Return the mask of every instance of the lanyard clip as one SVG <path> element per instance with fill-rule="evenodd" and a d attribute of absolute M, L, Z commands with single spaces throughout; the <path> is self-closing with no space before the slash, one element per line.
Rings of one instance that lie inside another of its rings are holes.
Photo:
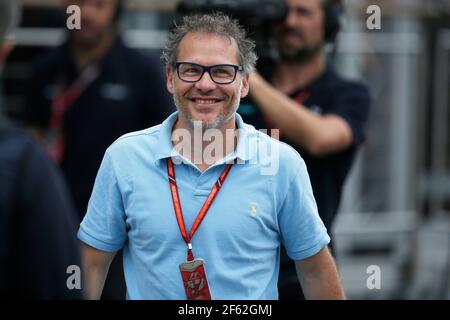
<path fill-rule="evenodd" d="M 192 244 L 190 242 L 187 244 L 188 248 L 187 257 L 187 261 L 193 261 L 194 259 L 194 257 L 192 251 Z"/>

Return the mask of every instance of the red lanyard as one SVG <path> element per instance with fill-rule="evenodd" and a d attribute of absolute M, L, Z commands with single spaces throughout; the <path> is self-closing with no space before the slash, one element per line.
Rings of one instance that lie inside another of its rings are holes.
<path fill-rule="evenodd" d="M 172 195 L 173 203 L 177 221 L 182 236 L 188 247 L 187 261 L 191 261 L 194 260 L 191 241 L 192 238 L 198 228 L 213 202 L 222 186 L 233 164 L 228 164 L 214 185 L 196 218 L 190 230 L 189 234 L 187 234 L 182 212 L 178 189 L 176 182 L 175 173 L 173 163 L 170 157 L 167 160 L 167 167 L 169 180 L 169 184 Z"/>
<path fill-rule="evenodd" d="M 294 99 L 298 104 L 302 104 L 308 99 L 310 95 L 310 91 L 307 89 L 303 89 L 296 95 Z"/>
<path fill-rule="evenodd" d="M 52 131 L 52 141 L 47 141 L 47 150 L 51 158 L 58 163 L 61 163 L 64 150 L 65 141 L 62 132 L 64 114 L 78 99 L 89 86 L 92 83 L 97 79 L 100 74 L 100 67 L 94 64 L 86 68 L 70 87 L 64 91 L 58 92 L 53 99 L 52 104 L 52 112 L 50 120 L 50 127 Z"/>
<path fill-rule="evenodd" d="M 303 89 L 293 98 L 297 103 L 301 105 L 302 104 L 308 99 L 310 95 L 310 91 L 307 89 Z M 274 129 L 278 129 L 278 139 L 282 138 L 281 137 L 281 130 L 280 128 L 276 128 L 270 118 L 266 117 L 264 119 L 267 125 L 270 130 Z"/>

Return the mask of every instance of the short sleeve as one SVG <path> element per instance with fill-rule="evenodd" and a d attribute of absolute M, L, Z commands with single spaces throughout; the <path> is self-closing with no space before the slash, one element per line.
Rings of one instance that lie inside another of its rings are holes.
<path fill-rule="evenodd" d="M 343 118 L 349 125 L 352 131 L 353 139 L 355 145 L 361 144 L 365 139 L 365 132 L 370 110 L 370 97 L 367 88 L 361 84 L 353 83 L 348 82 L 344 84 L 336 91 L 340 92 L 333 99 L 333 104 L 327 113 L 335 114 Z"/>
<path fill-rule="evenodd" d="M 279 224 L 282 241 L 290 258 L 294 260 L 301 260 L 312 256 L 329 244 L 330 238 L 324 225 L 319 216 L 317 206 L 314 198 L 308 173 L 304 161 L 299 157 L 299 163 L 297 173 L 292 179 L 281 209 L 279 213 Z"/>
<path fill-rule="evenodd" d="M 116 175 L 113 166 L 111 158 L 107 151 L 104 157 L 97 175 L 91 197 L 89 201 L 87 212 L 80 226 L 78 233 L 78 238 L 85 243 L 97 249 L 108 252 L 114 252 L 122 248 L 126 240 L 126 217 L 121 193 Z"/>

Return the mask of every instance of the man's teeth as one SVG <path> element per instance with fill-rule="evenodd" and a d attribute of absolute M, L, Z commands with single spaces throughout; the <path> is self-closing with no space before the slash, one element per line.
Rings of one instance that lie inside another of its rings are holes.
<path fill-rule="evenodd" d="M 195 102 L 199 104 L 212 104 L 216 103 L 216 100 L 211 100 L 199 99 L 195 99 Z"/>

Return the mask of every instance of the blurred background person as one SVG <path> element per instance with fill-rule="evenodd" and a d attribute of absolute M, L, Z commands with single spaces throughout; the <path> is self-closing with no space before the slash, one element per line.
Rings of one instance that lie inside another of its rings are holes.
<path fill-rule="evenodd" d="M 80 266 L 79 244 L 75 236 L 77 217 L 65 184 L 58 170 L 33 139 L 23 130 L 15 128 L 2 113 L 3 109 L 1 95 L 0 98 L 0 256 L 0 299 L 82 299 L 81 289 L 69 289 L 66 283 L 70 274 L 66 273 L 69 266 Z M 20 10 L 16 0 L 1 0 L 0 5 L 0 77 L 6 59 L 13 47 L 13 34 L 18 23 Z"/>
<path fill-rule="evenodd" d="M 67 40 L 63 45 L 53 49 L 37 60 L 30 79 L 25 107 L 26 122 L 44 144 L 49 154 L 62 168 L 78 211 L 80 220 L 84 216 L 97 171 L 106 148 L 116 139 L 123 134 L 149 127 L 161 122 L 172 110 L 172 102 L 164 87 L 163 75 L 159 61 L 125 46 L 118 31 L 119 19 L 124 9 L 124 2 L 120 0 L 74 0 L 64 2 L 64 8 L 73 5 L 79 6 L 81 13 L 81 28 L 69 31 Z M 117 299 L 126 297 L 121 265 L 120 253 L 113 263 L 105 288 L 104 298 Z"/>
<path fill-rule="evenodd" d="M 165 91 L 160 62 L 125 46 L 118 32 L 118 22 L 124 6 L 123 0 L 76 0 L 65 2 L 64 9 L 70 5 L 77 5 L 81 11 L 81 30 L 69 30 L 67 40 L 63 45 L 51 50 L 36 61 L 28 88 L 28 93 L 25 105 L 25 117 L 27 122 L 42 140 L 53 159 L 60 163 L 73 195 L 81 219 L 84 215 L 97 170 L 107 146 L 122 134 L 151 126 L 158 123 L 170 114 L 172 103 Z"/>
<path fill-rule="evenodd" d="M 277 51 L 280 58 L 274 61 L 262 60 L 258 63 L 258 68 L 264 77 L 255 72 L 251 77 L 250 86 L 251 101 L 239 110 L 245 120 L 259 129 L 280 129 L 281 140 L 286 142 L 295 148 L 306 162 L 319 212 L 327 229 L 331 232 L 338 209 L 344 183 L 359 147 L 365 139 L 365 131 L 370 109 L 370 100 L 368 90 L 363 84 L 344 79 L 335 72 L 332 66 L 327 65 L 324 48 L 327 42 L 333 42 L 339 30 L 340 1 L 328 0 L 285 0 L 287 11 L 285 18 L 274 27 Z M 296 273 L 294 265 L 283 250 L 279 281 L 280 299 L 301 297 L 301 290 L 296 280 Z"/>

